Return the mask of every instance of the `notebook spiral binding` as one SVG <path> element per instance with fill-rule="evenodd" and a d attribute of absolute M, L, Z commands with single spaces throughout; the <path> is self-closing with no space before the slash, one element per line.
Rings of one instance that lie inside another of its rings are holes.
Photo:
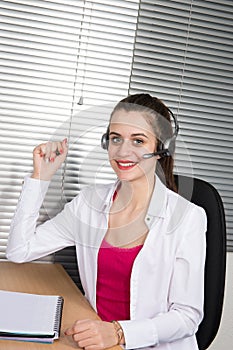
<path fill-rule="evenodd" d="M 60 330 L 62 317 L 62 313 L 64 301 L 64 298 L 60 296 L 57 301 L 56 310 L 56 312 L 54 324 L 54 330 L 58 335 L 59 337 L 60 335 Z"/>

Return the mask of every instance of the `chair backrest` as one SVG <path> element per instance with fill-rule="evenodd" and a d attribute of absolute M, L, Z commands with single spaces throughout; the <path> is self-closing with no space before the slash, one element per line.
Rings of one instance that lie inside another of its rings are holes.
<path fill-rule="evenodd" d="M 225 281 L 226 259 L 226 230 L 224 210 L 223 204 L 220 196 L 216 189 L 209 183 L 200 179 L 178 175 L 180 176 L 175 176 L 178 188 L 178 192 L 183 196 L 192 202 L 204 208 L 206 212 L 208 221 L 206 237 L 207 241 L 207 252 L 205 270 L 205 289 L 204 312 L 204 317 L 199 327 L 197 334 L 197 339 L 199 347 L 199 350 L 206 350 L 214 339 L 218 331 L 221 319 L 224 295 Z"/>

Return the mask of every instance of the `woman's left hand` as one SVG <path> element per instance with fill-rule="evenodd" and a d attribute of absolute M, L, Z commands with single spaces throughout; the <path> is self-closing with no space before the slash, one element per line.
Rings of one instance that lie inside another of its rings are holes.
<path fill-rule="evenodd" d="M 115 328 L 113 323 L 97 320 L 79 320 L 74 323 L 72 327 L 71 327 L 65 331 L 65 335 L 71 335 L 76 343 L 80 348 L 84 348 L 86 350 L 100 350 L 108 348 L 117 345 L 118 339 Z"/>

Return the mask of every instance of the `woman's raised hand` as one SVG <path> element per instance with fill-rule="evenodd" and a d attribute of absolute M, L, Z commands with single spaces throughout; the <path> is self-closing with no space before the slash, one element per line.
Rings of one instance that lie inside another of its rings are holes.
<path fill-rule="evenodd" d="M 52 177 L 64 161 L 66 157 L 68 149 L 67 144 L 67 139 L 65 139 L 61 142 L 51 142 L 43 143 L 34 148 L 33 153 L 33 164 L 34 168 L 33 173 L 31 177 L 34 178 L 44 180 L 51 180 Z"/>

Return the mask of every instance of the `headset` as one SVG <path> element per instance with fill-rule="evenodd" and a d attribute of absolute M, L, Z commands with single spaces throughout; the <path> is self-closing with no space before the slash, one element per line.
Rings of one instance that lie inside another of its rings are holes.
<path fill-rule="evenodd" d="M 175 149 L 175 145 L 176 139 L 178 135 L 179 129 L 179 124 L 177 119 L 171 110 L 167 107 L 166 107 L 169 113 L 173 119 L 174 121 L 174 131 L 172 136 L 163 142 L 160 141 L 156 152 L 145 154 L 143 156 L 144 159 L 148 159 L 155 156 L 159 155 L 161 158 L 171 156 L 174 154 Z M 106 133 L 103 134 L 101 140 L 101 146 L 104 150 L 108 150 L 109 144 L 109 125 L 106 132 Z"/>

